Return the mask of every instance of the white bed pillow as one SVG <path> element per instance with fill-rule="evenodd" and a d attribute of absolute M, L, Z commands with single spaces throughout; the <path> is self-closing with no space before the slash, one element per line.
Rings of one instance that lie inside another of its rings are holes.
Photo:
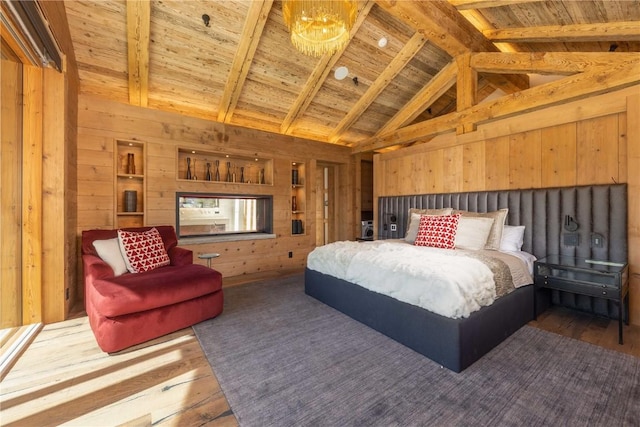
<path fill-rule="evenodd" d="M 95 240 L 93 244 L 99 257 L 111 267 L 114 273 L 114 276 L 122 275 L 128 271 L 120 247 L 118 238 L 112 238 L 114 239 L 102 240 Z"/>
<path fill-rule="evenodd" d="M 455 249 L 479 250 L 484 249 L 486 244 L 494 222 L 494 218 L 474 217 L 469 217 L 461 216 L 458 223 L 458 227 L 455 237 Z"/>
<path fill-rule="evenodd" d="M 453 213 L 459 213 L 464 217 L 475 217 L 492 218 L 494 221 L 484 249 L 491 250 L 499 250 L 504 226 L 508 212 L 508 208 L 503 208 L 495 211 L 483 213 L 458 210 L 454 210 Z"/>
<path fill-rule="evenodd" d="M 524 240 L 524 236 L 525 226 L 516 226 L 504 225 L 503 232 L 500 247 L 500 251 L 521 251 L 523 244 Z"/>
<path fill-rule="evenodd" d="M 405 241 L 413 244 L 415 242 L 418 232 L 420 220 L 420 215 L 430 215 L 434 216 L 449 215 L 452 213 L 453 208 L 428 209 L 424 209 L 410 208 L 409 211 L 409 221 L 406 232 L 405 237 Z"/>

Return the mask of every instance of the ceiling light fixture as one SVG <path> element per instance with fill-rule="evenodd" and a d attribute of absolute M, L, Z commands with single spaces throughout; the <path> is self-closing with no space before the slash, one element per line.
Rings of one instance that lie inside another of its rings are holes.
<path fill-rule="evenodd" d="M 356 0 L 283 0 L 283 12 L 284 20 L 291 34 L 291 43 L 303 54 L 315 57 L 319 57 L 327 53 L 333 54 L 346 45 L 349 40 L 350 31 L 355 21 L 357 10 Z"/>
<path fill-rule="evenodd" d="M 378 41 L 378 43 L 377 43 L 379 48 L 383 48 L 386 47 L 388 41 L 386 37 L 382 36 Z"/>
<path fill-rule="evenodd" d="M 341 66 L 337 68 L 334 73 L 334 78 L 337 80 L 342 80 L 348 76 L 348 68 L 345 66 Z"/>

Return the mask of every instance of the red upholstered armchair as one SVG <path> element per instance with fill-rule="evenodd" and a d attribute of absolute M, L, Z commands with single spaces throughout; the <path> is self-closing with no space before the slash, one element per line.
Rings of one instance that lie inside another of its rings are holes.
<path fill-rule="evenodd" d="M 82 254 L 86 310 L 92 330 L 101 349 L 106 352 L 115 352 L 183 328 L 216 316 L 222 312 L 223 305 L 222 276 L 218 271 L 193 263 L 192 251 L 177 246 L 177 236 L 172 226 L 158 226 L 122 229 L 127 231 L 142 232 L 157 228 L 169 258 L 169 265 L 138 273 L 123 272 L 117 261 L 118 230 L 90 230 L 82 232 Z"/>

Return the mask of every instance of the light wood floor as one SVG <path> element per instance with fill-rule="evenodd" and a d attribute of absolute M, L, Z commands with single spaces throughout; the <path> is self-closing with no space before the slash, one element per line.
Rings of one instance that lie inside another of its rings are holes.
<path fill-rule="evenodd" d="M 59 323 L 47 324 L 0 384 L 0 426 L 14 426 L 81 425 L 142 426 L 161 425 L 236 426 L 237 422 L 190 327 L 153 341 L 116 354 L 107 355 L 97 347 L 85 315 Z M 551 308 L 530 325 L 640 357 L 640 326 L 624 326 L 625 345 L 617 345 L 617 322 L 598 318 L 562 308 Z M 228 286 L 252 280 L 241 278 L 226 284 Z"/>

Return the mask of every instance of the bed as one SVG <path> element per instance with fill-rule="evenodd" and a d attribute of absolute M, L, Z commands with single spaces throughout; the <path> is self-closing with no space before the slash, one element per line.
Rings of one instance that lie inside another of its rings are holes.
<path fill-rule="evenodd" d="M 559 304 L 604 315 L 615 315 L 617 309 L 611 301 L 543 289 L 536 291 L 532 285 L 519 286 L 485 305 L 464 315 L 450 317 L 369 289 L 344 278 L 332 271 L 324 272 L 315 270 L 308 265 L 305 271 L 305 292 L 309 295 L 424 355 L 452 371 L 460 372 L 472 364 L 525 324 L 534 319 L 534 297 L 537 310 L 542 310 L 550 304 Z M 539 258 L 552 254 L 572 255 L 604 259 L 627 259 L 627 233 L 626 228 L 627 208 L 626 184 L 521 190 L 385 197 L 378 199 L 378 239 L 402 239 L 411 219 L 409 209 L 435 209 L 450 208 L 480 213 L 507 210 L 505 224 L 525 227 L 522 250 Z M 580 245 L 567 247 L 563 241 L 565 215 L 571 215 L 580 226 L 578 230 Z M 595 232 L 604 236 L 605 246 L 593 248 L 590 244 L 590 235 Z M 398 230 L 393 233 L 388 225 L 393 216 Z M 368 242 L 355 243 L 368 250 Z M 370 269 L 384 267 L 375 263 Z M 381 272 L 388 277 L 390 271 Z"/>

